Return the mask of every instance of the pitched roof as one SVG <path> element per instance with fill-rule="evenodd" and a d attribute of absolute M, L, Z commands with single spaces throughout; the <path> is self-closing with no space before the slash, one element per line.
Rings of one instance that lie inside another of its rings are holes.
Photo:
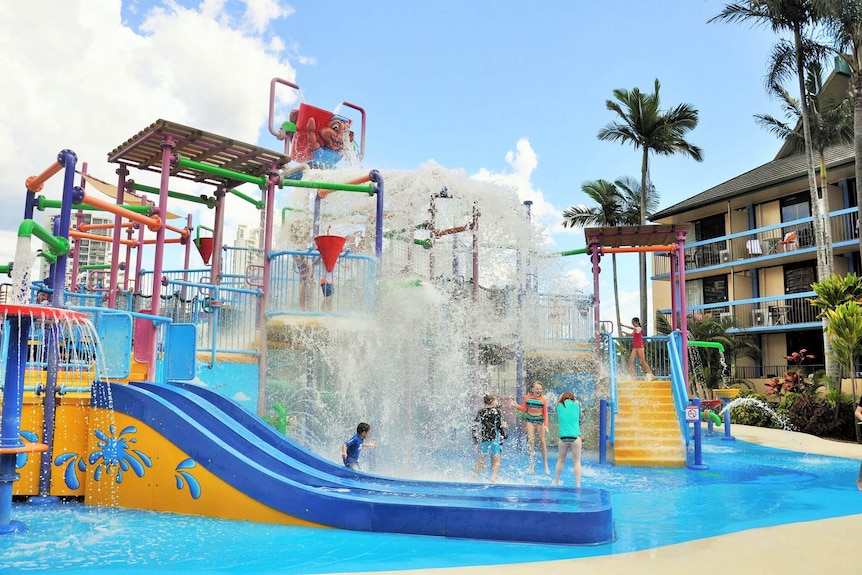
<path fill-rule="evenodd" d="M 771 161 L 669 207 L 654 214 L 650 219 L 656 221 L 701 207 L 723 201 L 776 185 L 783 182 L 807 177 L 807 168 L 804 154 L 798 153 Z M 854 152 L 852 143 L 828 148 L 824 156 L 828 169 L 854 162 Z"/>

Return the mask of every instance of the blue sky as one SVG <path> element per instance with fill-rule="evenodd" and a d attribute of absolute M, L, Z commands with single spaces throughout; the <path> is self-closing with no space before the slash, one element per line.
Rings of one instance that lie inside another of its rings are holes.
<path fill-rule="evenodd" d="M 106 153 L 159 117 L 281 149 L 266 127 L 269 79 L 280 76 L 300 84 L 306 102 L 329 109 L 346 100 L 364 107 L 368 115 L 366 168 L 414 169 L 428 160 L 517 186 L 520 198 L 535 200 L 537 217 L 552 231 L 556 250 L 583 247 L 583 233 L 559 229 L 561 210 L 585 201 L 579 186 L 589 180 L 639 174 L 640 154 L 630 147 L 596 140 L 597 131 L 616 117 L 604 107 L 614 88 L 650 90 L 656 77 L 662 82 L 662 100 L 668 107 L 685 101 L 700 110 L 700 124 L 688 138 L 705 151 L 702 164 L 686 158 L 653 158 L 651 174 L 664 208 L 770 160 L 780 144 L 752 121 L 755 113 L 781 114 L 778 104 L 766 96 L 763 85 L 766 57 L 775 39 L 769 31 L 742 25 L 706 24 L 726 3 L 712 0 L 608 0 L 601 2 L 550 0 L 532 5 L 520 2 L 439 0 L 432 2 L 320 0 L 290 4 L 276 0 L 136 1 L 66 1 L 61 9 L 44 1 L 4 3 L 0 8 L 0 75 L 8 87 L 0 107 L 0 196 L 15 208 L 0 214 L 0 231 L 10 235 L 18 225 L 24 178 L 41 171 L 60 149 L 71 148 L 112 181 L 114 167 L 103 162 Z M 632 274 L 624 274 L 624 310 L 636 310 L 637 286 Z M 586 261 L 565 264 L 587 274 Z"/>

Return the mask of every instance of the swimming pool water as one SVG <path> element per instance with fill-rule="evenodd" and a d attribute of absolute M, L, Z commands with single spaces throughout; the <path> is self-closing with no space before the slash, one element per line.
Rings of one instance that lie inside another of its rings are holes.
<path fill-rule="evenodd" d="M 90 508 L 78 503 L 46 508 L 15 504 L 12 518 L 26 523 L 27 532 L 0 537 L 0 572 L 21 573 L 37 570 L 70 573 L 164 573 L 168 572 L 271 573 L 312 574 L 480 565 L 586 557 L 634 551 L 761 527 L 862 513 L 862 495 L 855 486 L 859 461 L 778 450 L 741 442 L 724 442 L 718 435 L 706 438 L 704 450 L 705 471 L 656 468 L 616 468 L 587 461 L 582 485 L 610 490 L 617 536 L 615 543 L 586 547 L 507 543 L 281 526 L 128 510 Z M 524 456 L 505 455 L 501 476 L 520 477 L 526 462 Z M 562 474 L 568 489 L 573 489 L 571 466 Z M 543 485 L 550 481 L 545 475 L 536 475 L 531 479 Z"/>

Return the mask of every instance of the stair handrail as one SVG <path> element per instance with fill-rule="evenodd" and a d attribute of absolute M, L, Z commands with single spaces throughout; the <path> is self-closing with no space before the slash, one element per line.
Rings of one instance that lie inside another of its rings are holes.
<path fill-rule="evenodd" d="M 687 392 L 682 363 L 682 336 L 680 330 L 675 330 L 668 337 L 668 350 L 671 375 L 671 386 L 677 418 L 681 434 L 687 447 L 690 440 L 685 419 L 685 407 L 688 403 L 688 392 Z"/>
<path fill-rule="evenodd" d="M 618 371 L 616 349 L 615 339 L 611 333 L 603 333 L 601 337 L 606 338 L 607 342 L 609 390 L 610 397 L 609 401 L 610 415 L 608 423 L 609 427 L 607 439 L 613 446 L 615 442 L 615 416 L 619 408 Z"/>

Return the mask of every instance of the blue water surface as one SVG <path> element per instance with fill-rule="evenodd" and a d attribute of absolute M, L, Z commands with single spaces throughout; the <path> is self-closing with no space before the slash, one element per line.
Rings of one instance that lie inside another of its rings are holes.
<path fill-rule="evenodd" d="M 285 573 L 312 574 L 487 565 L 596 556 L 636 551 L 751 529 L 862 513 L 862 496 L 855 484 L 860 462 L 855 460 L 777 450 L 738 441 L 724 441 L 717 434 L 705 439 L 704 458 L 710 469 L 620 468 L 586 462 L 582 485 L 611 491 L 617 540 L 611 544 L 585 547 L 494 542 L 271 525 L 128 510 L 91 508 L 75 502 L 47 508 L 15 503 L 12 517 L 28 526 L 26 532 L 0 537 L 0 572 L 21 573 L 41 570 L 68 573 Z M 506 454 L 501 478 L 527 463 L 523 456 Z M 565 489 L 574 489 L 570 463 L 564 472 Z M 549 483 L 546 475 L 534 475 L 536 483 Z"/>

